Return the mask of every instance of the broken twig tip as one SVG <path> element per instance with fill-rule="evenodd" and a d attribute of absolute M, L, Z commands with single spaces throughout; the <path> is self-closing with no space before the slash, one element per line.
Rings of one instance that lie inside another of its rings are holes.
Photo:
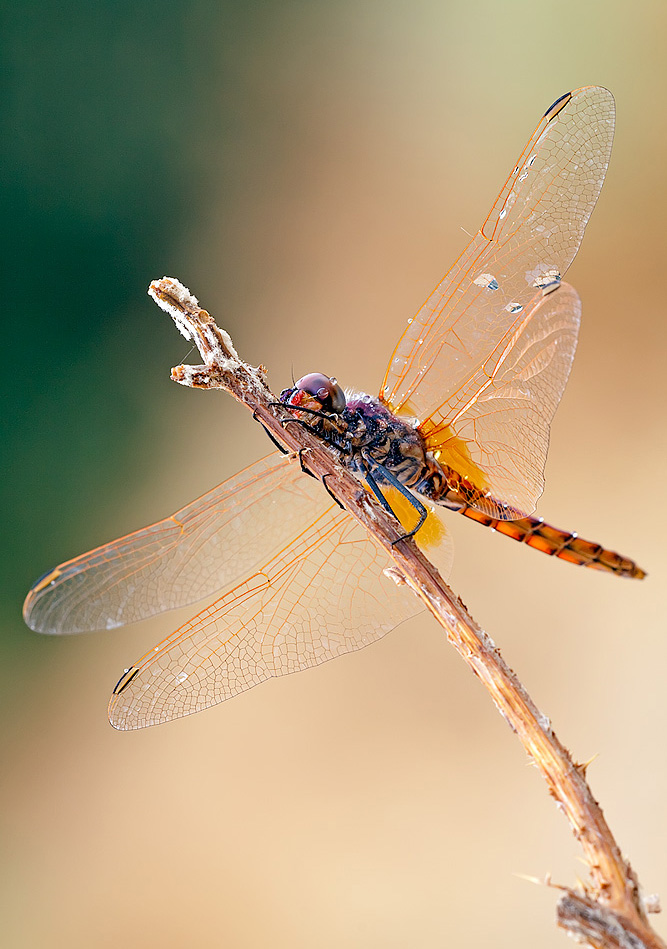
<path fill-rule="evenodd" d="M 198 349 L 206 366 L 221 373 L 234 371 L 242 364 L 227 332 L 216 325 L 209 312 L 201 307 L 193 293 L 175 278 L 165 277 L 151 282 L 148 293 L 161 309 L 168 313 L 183 336 L 190 342 L 194 342 Z M 219 387 L 217 382 L 212 385 L 208 382 L 202 380 L 193 384 L 205 387 Z M 183 384 L 191 384 L 179 378 Z"/>
<path fill-rule="evenodd" d="M 148 290 L 149 294 L 161 308 L 169 311 L 176 305 L 179 310 L 200 310 L 199 303 L 195 295 L 178 280 L 171 277 L 165 276 L 160 279 L 152 281 Z"/>

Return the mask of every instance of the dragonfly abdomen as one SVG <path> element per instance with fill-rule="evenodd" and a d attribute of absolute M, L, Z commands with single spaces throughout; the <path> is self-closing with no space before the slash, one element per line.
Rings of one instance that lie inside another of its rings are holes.
<path fill-rule="evenodd" d="M 465 516 L 504 535 L 549 555 L 558 557 L 574 564 L 614 573 L 622 576 L 641 579 L 647 574 L 633 561 L 596 543 L 580 538 L 576 533 L 572 533 L 556 528 L 539 518 L 530 516 L 512 520 L 498 520 L 467 505 L 458 511 Z"/>
<path fill-rule="evenodd" d="M 521 543 L 574 564 L 633 578 L 643 578 L 646 574 L 634 561 L 606 548 L 599 544 L 580 538 L 577 534 L 558 529 L 534 516 L 500 519 L 480 509 L 493 500 L 472 483 L 447 466 L 441 466 L 433 461 L 423 473 L 422 480 L 414 488 L 427 498 Z"/>

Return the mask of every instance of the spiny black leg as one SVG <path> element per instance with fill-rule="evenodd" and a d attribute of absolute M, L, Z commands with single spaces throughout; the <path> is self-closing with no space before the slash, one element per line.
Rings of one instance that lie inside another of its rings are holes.
<path fill-rule="evenodd" d="M 263 428 L 267 435 L 275 446 L 277 447 L 282 454 L 288 454 L 288 449 L 281 445 L 257 414 L 257 409 L 253 413 L 253 419 L 259 422 L 259 423 Z"/>
<path fill-rule="evenodd" d="M 428 510 L 395 476 L 390 470 L 383 465 L 365 458 L 366 469 L 365 474 L 369 486 L 383 507 L 387 510 L 398 520 L 397 516 L 380 490 L 370 469 L 370 464 L 374 466 L 374 471 L 379 471 L 385 480 L 390 484 L 416 509 L 420 516 L 418 523 L 413 529 L 392 542 L 392 546 L 415 535 L 423 525 L 428 516 Z"/>
<path fill-rule="evenodd" d="M 365 466 L 365 478 L 369 487 L 376 498 L 385 511 L 386 511 L 395 518 L 398 519 L 395 514 L 389 503 L 382 493 L 368 466 Z"/>
<path fill-rule="evenodd" d="M 272 406 L 280 407 L 289 411 L 300 411 L 321 418 L 331 418 L 326 413 L 302 407 L 288 405 L 282 402 L 277 402 L 268 403 Z M 332 492 L 327 485 L 326 480 L 332 474 L 328 473 L 322 476 L 321 481 L 326 491 L 339 508 L 345 511 L 345 507 L 340 501 Z M 313 431 L 312 427 L 307 424 L 304 420 L 291 417 L 284 419 L 280 419 L 281 426 L 284 427 L 290 423 L 294 423 L 304 426 L 311 432 Z M 298 451 L 299 460 L 302 472 L 317 480 L 317 476 L 306 467 L 303 460 L 302 453 L 308 450 L 303 448 Z M 254 412 L 253 417 L 260 422 L 270 438 L 283 454 L 287 454 L 288 450 L 281 446 Z"/>
<path fill-rule="evenodd" d="M 307 424 L 304 420 L 290 417 L 279 420 L 282 427 L 284 428 L 290 423 L 299 425 L 305 428 L 310 432 L 313 433 L 312 427 Z"/>
<path fill-rule="evenodd" d="M 305 466 L 303 458 L 303 453 L 311 450 L 307 448 L 301 448 L 297 452 L 301 469 L 303 473 L 315 479 L 315 480 L 319 480 L 316 475 Z"/>
<path fill-rule="evenodd" d="M 327 486 L 326 479 L 331 476 L 331 473 L 325 473 L 322 478 L 322 483 L 325 489 L 329 495 L 343 511 L 345 507 L 340 501 L 332 492 Z"/>
<path fill-rule="evenodd" d="M 268 405 L 280 407 L 288 411 L 305 413 L 320 418 L 327 419 L 331 419 L 331 415 L 323 411 L 316 410 L 301 406 L 287 404 L 282 402 L 272 402 Z"/>
<path fill-rule="evenodd" d="M 329 495 L 341 509 L 345 509 L 344 505 L 339 500 L 331 491 L 326 483 L 327 477 L 331 476 L 331 473 L 325 473 L 322 478 L 321 481 L 325 489 Z M 306 448 L 301 448 L 298 453 L 301 469 L 306 474 L 318 480 L 317 476 L 305 466 L 302 455 L 302 453 L 310 450 Z"/>
<path fill-rule="evenodd" d="M 283 455 L 289 454 L 289 450 L 282 446 L 269 430 L 262 420 L 258 416 L 255 409 L 253 413 L 253 417 L 263 428 L 270 439 Z M 302 453 L 309 449 L 302 448 L 297 451 L 302 472 L 317 480 L 317 476 L 306 467 L 304 463 Z M 333 495 L 326 485 L 325 479 L 328 475 L 325 475 L 322 481 L 327 491 L 339 506 L 343 507 L 338 500 Z M 285 421 L 299 422 L 295 419 L 288 419 L 286 420 L 281 420 L 281 423 Z M 283 404 L 281 403 L 273 403 L 276 404 Z"/>

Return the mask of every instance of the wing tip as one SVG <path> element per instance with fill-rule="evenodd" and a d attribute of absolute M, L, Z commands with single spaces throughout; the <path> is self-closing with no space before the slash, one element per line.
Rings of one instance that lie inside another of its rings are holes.
<path fill-rule="evenodd" d="M 44 623 L 44 617 L 37 609 L 40 599 L 39 592 L 35 593 L 32 589 L 26 597 L 22 609 L 22 614 L 24 622 L 32 631 L 40 633 L 49 633 L 55 631 L 46 627 Z"/>
<path fill-rule="evenodd" d="M 549 122 L 557 116 L 561 110 L 567 106 L 572 100 L 586 94 L 600 94 L 609 99 L 613 107 L 615 102 L 613 94 L 609 89 L 604 86 L 598 85 L 587 85 L 568 91 L 556 99 L 547 109 L 543 115 L 543 119 Z"/>
<path fill-rule="evenodd" d="M 37 632 L 46 633 L 56 631 L 44 627 L 43 623 L 40 622 L 39 616 L 35 616 L 35 608 L 41 599 L 44 592 L 55 583 L 61 577 L 62 573 L 61 566 L 49 569 L 44 573 L 32 584 L 24 601 L 22 609 L 22 613 L 24 621 L 28 627 Z"/>

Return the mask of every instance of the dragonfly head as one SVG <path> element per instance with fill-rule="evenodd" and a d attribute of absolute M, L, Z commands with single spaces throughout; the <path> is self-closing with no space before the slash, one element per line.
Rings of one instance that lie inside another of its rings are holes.
<path fill-rule="evenodd" d="M 322 411 L 340 415 L 346 407 L 346 400 L 345 395 L 335 378 L 327 376 L 321 373 L 310 373 L 299 379 L 293 387 L 285 390 L 281 393 L 280 400 L 286 404 L 297 406 L 316 411 Z"/>

